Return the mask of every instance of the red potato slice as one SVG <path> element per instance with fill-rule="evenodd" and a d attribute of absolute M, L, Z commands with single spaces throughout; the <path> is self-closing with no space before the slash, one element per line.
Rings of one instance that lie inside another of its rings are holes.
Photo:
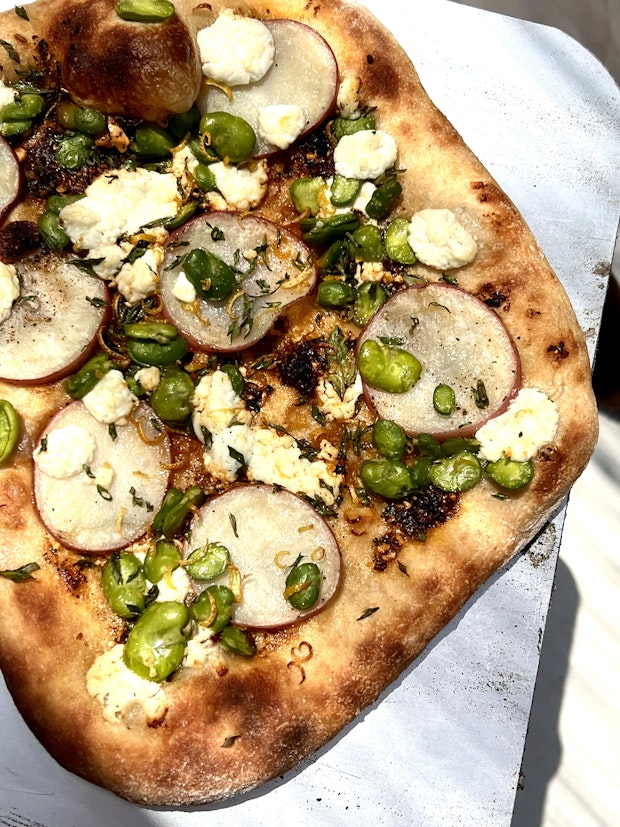
<path fill-rule="evenodd" d="M 273 629 L 289 625 L 323 610 L 338 588 L 341 565 L 340 551 L 333 533 L 323 518 L 301 498 L 288 491 L 262 484 L 237 486 L 205 503 L 193 521 L 186 547 L 188 553 L 210 542 L 218 542 L 227 547 L 233 564 L 240 574 L 242 599 L 234 608 L 233 623 L 254 628 Z M 303 556 L 302 562 L 315 562 L 323 575 L 318 604 L 305 611 L 297 611 L 284 597 L 286 575 L 299 555 Z M 230 575 L 225 573 L 216 581 L 228 586 Z M 204 589 L 213 583 L 196 583 L 197 589 Z"/>
<path fill-rule="evenodd" d="M 41 384 L 56 381 L 73 372 L 91 355 L 97 344 L 97 333 L 104 325 L 109 313 L 107 288 L 103 281 L 86 275 L 73 265 L 59 260 L 46 263 L 45 267 L 33 261 L 20 262 L 19 270 L 22 281 L 20 296 L 7 320 L 0 325 L 0 378 L 18 384 Z"/>
<path fill-rule="evenodd" d="M 18 162 L 9 144 L 0 136 L 0 218 L 4 215 L 5 211 L 10 207 L 17 197 L 20 185 L 20 174 Z"/>
<path fill-rule="evenodd" d="M 243 118 L 251 125 L 257 136 L 255 158 L 279 151 L 278 147 L 268 143 L 258 134 L 258 112 L 261 107 L 277 104 L 289 104 L 298 105 L 302 108 L 306 121 L 300 137 L 315 129 L 334 108 L 338 86 L 338 66 L 331 48 L 320 34 L 305 24 L 287 19 L 279 19 L 264 22 L 273 35 L 275 46 L 274 64 L 261 80 L 242 86 L 232 87 L 232 101 L 224 91 L 214 86 L 207 86 L 197 101 L 202 112 L 225 111 Z"/>
<path fill-rule="evenodd" d="M 358 350 L 367 339 L 393 341 L 416 356 L 422 365 L 421 377 L 409 391 L 403 394 L 391 393 L 375 388 L 364 382 L 364 395 L 367 403 L 380 418 L 396 421 L 408 434 L 430 433 L 442 440 L 452 436 L 471 437 L 489 419 L 504 411 L 520 386 L 521 380 L 520 360 L 512 339 L 497 313 L 474 296 L 447 284 L 435 283 L 399 291 L 375 314 L 359 338 Z M 442 415 L 434 410 L 432 393 L 438 384 L 448 384 L 456 394 L 456 408 L 451 415 Z M 487 408 L 477 407 L 473 390 L 479 381 L 483 382 L 489 401 Z"/>
<path fill-rule="evenodd" d="M 166 255 L 162 264 L 160 288 L 166 314 L 195 349 L 210 351 L 240 350 L 251 346 L 266 334 L 286 306 L 311 292 L 316 280 L 316 271 L 309 248 L 290 232 L 259 216 L 215 211 L 189 222 L 169 239 Z M 213 252 L 228 264 L 246 273 L 237 291 L 228 299 L 217 302 L 200 300 L 187 305 L 174 296 L 175 283 L 182 272 L 182 255 L 198 247 Z M 241 328 L 231 336 L 231 327 Z M 258 251 L 249 261 L 247 257 Z M 242 324 L 247 315 L 248 324 Z"/>
<path fill-rule="evenodd" d="M 70 426 L 85 428 L 95 439 L 95 451 L 87 466 L 96 478 L 100 470 L 109 464 L 113 473 L 111 482 L 99 491 L 97 480 L 90 477 L 86 471 L 81 471 L 65 479 L 58 479 L 45 473 L 35 461 L 34 486 L 35 500 L 41 519 L 51 534 L 67 547 L 90 553 L 106 553 L 125 547 L 143 534 L 163 501 L 168 485 L 171 458 L 169 440 L 163 425 L 146 403 L 139 403 L 125 425 L 116 424 L 116 439 L 110 433 L 109 426 L 94 419 L 80 400 L 70 404 L 54 416 L 40 438 L 49 437 L 53 431 Z"/>

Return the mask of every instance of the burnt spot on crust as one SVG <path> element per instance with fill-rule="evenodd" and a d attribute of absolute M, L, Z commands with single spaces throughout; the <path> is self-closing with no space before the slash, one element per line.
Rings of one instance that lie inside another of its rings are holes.
<path fill-rule="evenodd" d="M 458 507 L 459 499 L 458 494 L 453 492 L 445 492 L 431 484 L 425 488 L 413 494 L 403 501 L 391 503 L 384 509 L 383 516 L 386 521 L 407 536 L 415 540 L 424 541 L 428 531 L 437 526 L 442 524 L 455 514 Z"/>
<path fill-rule="evenodd" d="M 0 230 L 0 260 L 6 263 L 11 264 L 17 262 L 25 255 L 38 246 L 40 237 L 37 225 L 33 222 L 24 220 L 10 222 Z"/>
<path fill-rule="evenodd" d="M 547 351 L 552 357 L 556 361 L 561 361 L 565 359 L 569 356 L 569 350 L 567 349 L 564 341 L 561 341 L 556 344 L 552 344 L 548 346 Z"/>
<path fill-rule="evenodd" d="M 384 571 L 392 560 L 396 559 L 399 551 L 402 546 L 402 539 L 395 533 L 388 533 L 373 539 L 373 569 L 376 571 Z"/>
<path fill-rule="evenodd" d="M 500 289 L 488 281 L 480 289 L 476 294 L 478 298 L 488 306 L 495 309 L 502 307 L 503 310 L 508 311 L 510 308 L 510 291 L 506 289 Z"/>
<path fill-rule="evenodd" d="M 279 373 L 281 381 L 286 385 L 295 388 L 301 395 L 309 395 L 313 393 L 320 377 L 327 365 L 325 357 L 313 343 L 302 340 L 301 342 L 288 348 L 283 354 L 279 366 Z"/>
<path fill-rule="evenodd" d="M 281 169 L 274 165 L 272 171 L 277 178 L 279 173 L 287 180 L 292 177 L 313 177 L 318 176 L 331 177 L 334 173 L 333 151 L 334 147 L 326 129 L 317 129 L 294 146 L 287 157 L 282 162 Z"/>
<path fill-rule="evenodd" d="M 27 511 L 30 504 L 30 496 L 28 490 L 21 480 L 9 472 L 5 475 L 0 483 L 0 526 L 4 529 L 10 529 L 16 531 L 22 530 L 25 525 L 24 515 Z"/>

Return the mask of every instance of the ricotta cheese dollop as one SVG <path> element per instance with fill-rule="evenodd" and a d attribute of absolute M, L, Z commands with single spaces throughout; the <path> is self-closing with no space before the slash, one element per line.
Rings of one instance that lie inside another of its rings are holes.
<path fill-rule="evenodd" d="M 395 165 L 397 157 L 397 146 L 393 137 L 382 130 L 361 130 L 350 135 L 343 136 L 339 141 L 334 150 L 334 160 L 336 173 L 346 178 L 374 180 Z"/>
<path fill-rule="evenodd" d="M 104 424 L 122 423 L 137 403 L 137 398 L 132 394 L 127 385 L 121 371 L 112 369 L 103 376 L 91 391 L 84 396 L 82 401 L 87 409 L 96 420 Z"/>
<path fill-rule="evenodd" d="M 115 279 L 117 289 L 129 305 L 134 305 L 139 303 L 146 297 L 152 294 L 155 290 L 159 281 L 158 270 L 164 258 L 164 249 L 160 246 L 152 246 L 140 257 L 133 262 L 128 262 L 124 264 Z"/>
<path fill-rule="evenodd" d="M 229 10 L 223 10 L 211 26 L 198 31 L 197 38 L 203 74 L 207 77 L 230 86 L 245 85 L 261 79 L 273 64 L 275 53 L 275 45 L 271 33 L 265 24 L 256 19 L 236 14 Z"/>
<path fill-rule="evenodd" d="M 293 104 L 274 104 L 264 107 L 260 107 L 258 111 L 258 130 L 261 137 L 267 142 L 283 150 L 289 147 L 301 133 L 306 124 L 306 118 L 301 107 Z"/>
<path fill-rule="evenodd" d="M 14 266 L 0 262 L 0 324 L 7 320 L 11 313 L 13 304 L 20 294 L 20 285 L 16 270 Z"/>
<path fill-rule="evenodd" d="M 559 420 L 559 415 L 556 404 L 540 390 L 533 388 L 522 388 L 504 413 L 490 420 L 477 431 L 476 438 L 480 443 L 480 457 L 494 463 L 503 457 L 518 461 L 525 461 L 535 456 L 539 449 L 553 440 L 557 431 Z"/>
<path fill-rule="evenodd" d="M 67 479 L 83 471 L 85 465 L 89 465 L 93 460 L 96 449 L 96 441 L 89 431 L 79 425 L 72 424 L 52 430 L 35 450 L 33 454 L 34 461 L 41 472 L 55 479 Z"/>
<path fill-rule="evenodd" d="M 477 253 L 477 244 L 471 234 L 457 219 L 456 215 L 449 209 L 437 209 L 427 208 L 414 214 L 409 225 L 408 234 L 408 241 L 418 260 L 428 266 L 442 270 L 458 268 L 472 262 Z"/>
<path fill-rule="evenodd" d="M 180 202 L 176 176 L 171 173 L 162 173 L 139 168 L 135 170 L 122 169 L 100 175 L 85 189 L 85 197 L 64 207 L 60 212 L 60 220 L 76 250 L 86 250 L 90 259 L 103 259 L 92 268 L 100 277 L 109 278 L 117 273 L 134 244 L 126 238 L 147 225 L 173 217 L 177 214 Z"/>
<path fill-rule="evenodd" d="M 262 160 L 252 169 L 248 167 L 239 167 L 221 162 L 212 163 L 209 168 L 215 179 L 217 189 L 225 201 L 228 209 L 243 211 L 258 207 L 267 192 L 268 182 L 268 171 L 266 161 Z"/>
<path fill-rule="evenodd" d="M 226 372 L 217 370 L 202 377 L 196 387 L 193 398 L 193 425 L 195 433 L 200 440 L 204 441 L 203 429 L 213 435 L 229 427 L 234 423 L 247 424 L 250 420 L 251 415 L 246 409 L 244 400 L 234 391 L 230 378 Z"/>

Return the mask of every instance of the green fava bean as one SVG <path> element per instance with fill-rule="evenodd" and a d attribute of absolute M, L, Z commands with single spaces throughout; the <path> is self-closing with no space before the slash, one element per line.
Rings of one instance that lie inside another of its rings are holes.
<path fill-rule="evenodd" d="M 41 238 L 48 248 L 58 252 L 66 248 L 70 243 L 70 239 L 60 222 L 58 215 L 49 211 L 45 211 L 39 218 L 37 223 Z"/>
<path fill-rule="evenodd" d="M 378 420 L 373 424 L 372 434 L 373 442 L 377 450 L 386 458 L 400 460 L 404 453 L 406 445 L 406 436 L 404 431 L 397 423 L 390 420 Z"/>
<path fill-rule="evenodd" d="M 147 585 L 142 565 L 134 554 L 127 552 L 120 552 L 112 555 L 105 563 L 102 573 L 102 587 L 107 600 L 113 611 L 119 616 L 125 618 L 132 618 L 138 615 L 144 610 Z"/>
<path fill-rule="evenodd" d="M 384 251 L 383 243 L 380 229 L 376 225 L 368 224 L 358 227 L 352 234 L 356 259 L 367 262 L 378 262 L 383 259 Z"/>
<path fill-rule="evenodd" d="M 103 132 L 106 127 L 106 117 L 99 111 L 91 108 L 83 107 L 78 107 L 74 114 L 74 121 L 75 129 L 80 132 L 89 135 L 97 135 Z"/>
<path fill-rule="evenodd" d="M 220 642 L 225 648 L 234 653 L 249 657 L 253 656 L 256 651 L 255 645 L 247 633 L 239 628 L 228 624 L 222 631 L 220 637 Z"/>
<path fill-rule="evenodd" d="M 207 192 L 212 192 L 217 188 L 215 177 L 208 164 L 203 163 L 199 163 L 193 173 L 195 182 L 202 191 Z"/>
<path fill-rule="evenodd" d="M 398 217 L 391 222 L 386 230 L 385 239 L 385 246 L 388 257 L 394 261 L 407 265 L 411 265 L 415 263 L 417 259 L 409 243 L 408 238 L 409 220 L 403 217 Z"/>
<path fill-rule="evenodd" d="M 98 382 L 108 371 L 114 367 L 114 364 L 104 352 L 93 357 L 82 366 L 79 371 L 68 378 L 66 388 L 68 394 L 74 399 L 80 399 L 93 389 Z"/>
<path fill-rule="evenodd" d="M 115 7 L 116 14 L 123 19 L 129 21 L 145 23 L 159 23 L 164 22 L 170 18 L 175 12 L 174 5 L 168 0 L 119 0 Z"/>
<path fill-rule="evenodd" d="M 395 201 L 402 194 L 402 185 L 394 178 L 392 178 L 379 186 L 373 193 L 366 207 L 366 212 L 369 217 L 379 221 L 385 219 L 389 213 Z"/>
<path fill-rule="evenodd" d="M 207 581 L 223 573 L 226 569 L 230 560 L 230 555 L 228 549 L 220 543 L 209 543 L 206 546 L 193 550 L 186 560 L 185 569 L 188 575 L 195 580 L 202 581 Z"/>
<path fill-rule="evenodd" d="M 427 487 L 430 481 L 430 475 L 429 477 L 430 468 L 433 462 L 432 458 L 428 456 L 418 456 L 409 468 L 412 485 L 414 489 L 419 490 Z"/>
<path fill-rule="evenodd" d="M 290 186 L 289 190 L 294 206 L 298 213 L 304 213 L 308 210 L 311 215 L 315 215 L 319 212 L 318 195 L 326 184 L 325 180 L 321 177 L 316 177 L 311 178 L 306 177 L 295 180 Z"/>
<path fill-rule="evenodd" d="M 32 121 L 28 120 L 23 121 L 7 122 L 0 122 L 0 134 L 5 137 L 12 137 L 17 135 L 21 135 L 29 130 L 32 126 Z"/>
<path fill-rule="evenodd" d="M 479 483 L 482 476 L 482 467 L 476 455 L 468 451 L 462 451 L 435 462 L 430 466 L 429 473 L 430 482 L 442 490 L 449 492 L 460 492 L 469 490 Z"/>
<path fill-rule="evenodd" d="M 531 460 L 519 461 L 513 460 L 505 457 L 497 461 L 487 464 L 485 471 L 488 477 L 499 486 L 508 490 L 517 490 L 524 487 L 530 483 L 534 474 L 534 466 Z"/>
<path fill-rule="evenodd" d="M 19 99 L 5 105 L 0 112 L 0 117 L 3 122 L 19 123 L 20 122 L 31 121 L 40 114 L 44 106 L 44 100 L 40 95 L 26 94 L 22 94 Z"/>
<path fill-rule="evenodd" d="M 441 443 L 437 440 L 438 439 L 430 434 L 423 433 L 418 435 L 416 443 L 418 449 L 422 455 L 429 456 L 434 459 L 438 459 L 446 455 L 442 448 Z"/>
<path fill-rule="evenodd" d="M 399 460 L 385 459 L 379 460 L 368 460 L 363 462 L 360 467 L 360 478 L 366 490 L 390 500 L 399 500 L 407 496 L 413 488 L 409 467 Z"/>
<path fill-rule="evenodd" d="M 49 196 L 47 200 L 46 209 L 47 212 L 52 213 L 58 216 L 63 208 L 84 198 L 85 194 L 82 193 L 74 195 L 62 195 L 54 194 Z"/>
<path fill-rule="evenodd" d="M 320 219 L 310 218 L 300 221 L 300 227 L 303 233 L 303 238 L 306 243 L 315 246 L 330 244 L 338 239 L 341 239 L 358 228 L 360 223 L 358 217 L 353 213 L 349 212 L 347 213 L 342 213 Z"/>
<path fill-rule="evenodd" d="M 354 302 L 356 297 L 356 293 L 354 289 L 345 282 L 334 280 L 325 280 L 320 283 L 317 290 L 317 302 L 320 306 L 325 307 L 342 308 Z"/>
<path fill-rule="evenodd" d="M 199 624 L 211 619 L 209 626 L 216 634 L 222 631 L 230 622 L 232 618 L 233 606 L 235 601 L 233 592 L 225 585 L 214 585 L 209 587 L 198 596 L 191 606 L 192 615 Z"/>
<path fill-rule="evenodd" d="M 91 161 L 94 157 L 94 144 L 92 138 L 83 134 L 79 133 L 63 139 L 59 144 L 55 153 L 55 157 L 58 164 L 66 169 L 73 171 L 79 170 Z"/>
<path fill-rule="evenodd" d="M 345 207 L 353 204 L 359 193 L 362 187 L 363 181 L 352 178 L 346 178 L 337 174 L 333 180 L 330 191 L 330 199 L 332 204 L 337 207 Z"/>
<path fill-rule="evenodd" d="M 449 456 L 463 451 L 467 451 L 474 454 L 478 453 L 481 444 L 474 438 L 450 437 L 441 444 L 441 452 L 443 456 Z"/>
<path fill-rule="evenodd" d="M 189 133 L 194 133 L 198 128 L 201 117 L 200 111 L 195 104 L 186 112 L 172 115 L 168 123 L 168 131 L 174 135 L 179 140 L 184 138 Z"/>
<path fill-rule="evenodd" d="M 192 413 L 192 400 L 195 388 L 191 377 L 182 369 L 170 367 L 163 371 L 159 385 L 151 395 L 149 400 L 152 408 L 161 419 L 167 422 L 179 422 L 186 419 Z"/>
<path fill-rule="evenodd" d="M 433 405 L 436 412 L 444 416 L 448 416 L 452 414 L 456 406 L 456 399 L 454 390 L 449 386 L 445 384 L 440 384 L 435 387 L 433 394 Z"/>
<path fill-rule="evenodd" d="M 0 400 L 0 464 L 9 459 L 15 449 L 19 437 L 20 429 L 19 417 L 15 408 L 8 400 Z"/>
<path fill-rule="evenodd" d="M 157 536 L 162 534 L 166 539 L 171 540 L 176 533 L 180 532 L 187 517 L 193 508 L 202 505 L 205 498 L 205 494 L 199 485 L 189 487 L 185 493 L 175 488 L 171 488 L 166 494 L 163 504 L 153 519 L 152 526 L 153 533 Z"/>
<path fill-rule="evenodd" d="M 295 610 L 304 611 L 310 609 L 316 604 L 319 599 L 322 575 L 319 568 L 314 562 L 306 562 L 294 566 L 286 577 L 284 596 Z"/>
<path fill-rule="evenodd" d="M 159 540 L 155 545 L 150 548 L 146 555 L 143 566 L 144 573 L 147 579 L 152 583 L 158 583 L 167 573 L 172 571 L 179 567 L 182 559 L 181 553 L 174 543 L 164 540 Z"/>
<path fill-rule="evenodd" d="M 317 261 L 317 268 L 321 275 L 345 273 L 345 268 L 350 256 L 350 246 L 348 240 L 344 239 L 337 239 L 320 256 Z"/>
<path fill-rule="evenodd" d="M 139 155 L 151 158 L 157 158 L 161 159 L 169 157 L 176 144 L 175 139 L 164 129 L 156 124 L 145 124 L 137 127 L 135 134 L 135 140 L 130 147 Z"/>
<path fill-rule="evenodd" d="M 374 387 L 392 393 L 404 393 L 411 389 L 419 379 L 421 372 L 421 364 L 415 356 L 406 350 L 369 339 L 364 342 L 358 354 L 358 364 L 360 372 L 364 380 Z"/>
<path fill-rule="evenodd" d="M 129 634 L 124 648 L 123 659 L 126 666 L 144 679 L 160 682 L 166 679 L 179 668 L 185 654 L 186 644 L 191 628 L 191 615 L 189 610 L 183 603 L 171 601 L 163 601 L 150 604 L 136 622 Z"/>
<path fill-rule="evenodd" d="M 220 159 L 226 159 L 234 163 L 242 163 L 252 157 L 256 142 L 256 134 L 248 122 L 241 118 L 226 112 L 212 112 L 204 115 L 200 122 L 200 132 L 208 137 L 206 142 L 217 154 Z"/>
<path fill-rule="evenodd" d="M 200 298 L 210 301 L 220 301 L 226 298 L 232 293 L 235 286 L 235 274 L 231 267 L 218 256 L 211 252 L 202 248 L 195 248 L 186 255 L 183 265 L 183 270 L 187 279 L 191 282 Z"/>
<path fill-rule="evenodd" d="M 367 324 L 370 319 L 387 300 L 388 296 L 385 290 L 379 283 L 373 282 L 366 282 L 358 288 L 354 306 L 353 319 L 356 324 L 363 327 Z"/>
<path fill-rule="evenodd" d="M 187 342 L 179 335 L 165 343 L 161 343 L 155 340 L 129 339 L 127 343 L 127 353 L 136 364 L 143 366 L 153 366 L 164 367 L 173 365 L 181 359 L 188 351 Z"/>
<path fill-rule="evenodd" d="M 343 136 L 353 134 L 358 131 L 373 130 L 377 127 L 374 116 L 370 115 L 363 115 L 356 119 L 347 119 L 338 117 L 334 121 L 332 127 L 332 131 L 335 138 L 339 141 Z"/>

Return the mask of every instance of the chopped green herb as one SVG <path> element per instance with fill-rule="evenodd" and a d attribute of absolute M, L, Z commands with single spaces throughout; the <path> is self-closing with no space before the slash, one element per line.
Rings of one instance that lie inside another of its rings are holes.
<path fill-rule="evenodd" d="M 365 619 L 372 615 L 379 610 L 379 607 L 370 607 L 365 610 L 357 619 L 358 621 L 361 620 Z"/>
<path fill-rule="evenodd" d="M 23 582 L 29 580 L 34 580 L 32 573 L 40 569 L 40 567 L 36 562 L 32 562 L 13 570 L 0 570 L 0 577 L 16 582 Z"/>

